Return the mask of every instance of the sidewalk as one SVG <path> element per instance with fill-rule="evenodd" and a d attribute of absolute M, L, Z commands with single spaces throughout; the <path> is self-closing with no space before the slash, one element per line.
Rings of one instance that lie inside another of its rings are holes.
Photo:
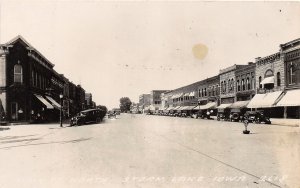
<path fill-rule="evenodd" d="M 286 126 L 299 127 L 300 125 L 300 119 L 290 119 L 276 118 L 272 118 L 270 119 L 272 123 L 270 124 L 273 125 Z"/>

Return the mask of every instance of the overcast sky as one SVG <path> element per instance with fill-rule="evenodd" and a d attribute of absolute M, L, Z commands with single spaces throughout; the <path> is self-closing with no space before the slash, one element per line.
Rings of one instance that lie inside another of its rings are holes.
<path fill-rule="evenodd" d="M 157 89 L 174 89 L 218 74 L 219 70 L 235 64 L 243 64 L 254 61 L 255 57 L 266 56 L 278 51 L 280 44 L 300 37 L 300 3 L 275 2 L 146 2 L 54 1 L 1 1 L 0 23 L 0 42 L 5 43 L 20 34 L 55 65 L 55 69 L 77 84 L 81 84 L 87 91 L 92 93 L 95 102 L 112 108 L 119 105 L 119 98 L 126 95 L 133 101 L 138 102 L 138 95 Z"/>

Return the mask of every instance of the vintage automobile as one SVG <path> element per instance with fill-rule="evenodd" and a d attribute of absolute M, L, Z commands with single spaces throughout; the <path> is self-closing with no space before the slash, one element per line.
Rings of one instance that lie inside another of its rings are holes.
<path fill-rule="evenodd" d="M 198 112 L 196 118 L 197 118 L 206 119 L 204 118 L 208 119 L 212 119 L 211 116 L 211 111 L 209 110 L 201 110 L 199 111 Z"/>
<path fill-rule="evenodd" d="M 230 120 L 230 109 L 224 108 L 226 109 L 218 109 L 217 115 L 217 119 L 218 121 L 222 120 L 226 121 Z"/>
<path fill-rule="evenodd" d="M 70 125 L 70 126 L 74 126 L 77 125 L 77 126 L 89 123 L 98 123 L 102 121 L 106 113 L 106 112 L 103 111 L 99 109 L 89 109 L 79 112 L 78 114 L 71 118 Z"/>
<path fill-rule="evenodd" d="M 243 109 L 231 109 L 230 114 L 230 121 L 234 121 L 238 122 L 239 121 L 243 121 L 244 117 Z"/>
<path fill-rule="evenodd" d="M 259 124 L 263 122 L 266 124 L 271 124 L 270 118 L 267 116 L 265 114 L 263 110 L 258 110 L 260 111 L 247 111 L 244 115 L 244 119 L 246 119 L 250 122 L 254 123 L 258 123 Z"/>
<path fill-rule="evenodd" d="M 107 114 L 107 118 L 116 118 L 116 114 L 117 115 L 114 111 L 109 111 Z"/>

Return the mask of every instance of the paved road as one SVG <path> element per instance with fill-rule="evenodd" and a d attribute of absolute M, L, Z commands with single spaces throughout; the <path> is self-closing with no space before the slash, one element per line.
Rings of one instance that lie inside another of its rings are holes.
<path fill-rule="evenodd" d="M 247 135 L 241 134 L 243 127 L 240 123 L 220 122 L 213 120 L 203 120 L 156 116 L 122 114 L 116 119 L 110 119 L 100 124 L 61 128 L 57 125 L 32 125 L 14 126 L 9 130 L 0 132 L 0 188 L 41 187 L 45 188 L 62 187 L 74 188 L 103 187 L 216 187 L 300 187 L 300 127 L 290 127 L 259 125 L 250 125 L 249 128 L 253 134 Z"/>

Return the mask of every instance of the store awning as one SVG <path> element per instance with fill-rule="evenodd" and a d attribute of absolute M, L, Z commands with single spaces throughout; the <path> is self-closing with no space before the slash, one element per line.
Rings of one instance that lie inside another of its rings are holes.
<path fill-rule="evenodd" d="M 300 97 L 299 99 L 300 93 L 300 89 L 295 89 L 297 90 L 291 90 L 287 91 L 287 92 L 277 104 L 276 106 L 300 106 Z"/>
<path fill-rule="evenodd" d="M 54 107 L 60 109 L 61 107 L 61 105 L 55 101 L 52 97 L 48 96 L 45 97 L 51 102 Z"/>
<path fill-rule="evenodd" d="M 274 84 L 274 76 L 269 77 L 263 79 L 265 80 L 261 80 L 263 81 L 259 84 L 265 85 L 263 84 Z"/>
<path fill-rule="evenodd" d="M 181 107 L 176 110 L 185 110 L 185 107 L 187 106 L 181 106 Z"/>
<path fill-rule="evenodd" d="M 187 106 L 186 110 L 192 110 L 197 106 Z"/>
<path fill-rule="evenodd" d="M 216 108 L 218 108 L 219 109 L 223 109 L 228 108 L 233 104 L 231 103 L 227 104 L 222 104 Z"/>
<path fill-rule="evenodd" d="M 275 91 L 277 92 L 272 92 L 264 94 L 256 94 L 253 98 L 249 103 L 247 106 L 249 108 L 269 108 L 275 106 L 275 105 L 278 101 L 279 100 L 282 93 L 282 91 Z"/>
<path fill-rule="evenodd" d="M 54 108 L 45 98 L 40 95 L 36 94 L 33 95 L 36 97 L 37 97 L 37 99 L 43 103 L 47 108 L 48 109 L 54 109 Z"/>
<path fill-rule="evenodd" d="M 248 107 L 246 106 L 248 105 L 250 101 L 238 101 L 234 103 L 228 108 L 232 108 L 232 109 L 236 108 L 236 109 Z"/>
<path fill-rule="evenodd" d="M 173 107 L 168 107 L 166 110 L 171 111 L 169 110 L 173 110 Z"/>
<path fill-rule="evenodd" d="M 192 109 L 196 110 L 200 110 L 202 106 L 205 106 L 203 105 L 198 105 Z"/>
<path fill-rule="evenodd" d="M 265 94 L 257 94 L 251 99 L 252 100 L 248 103 L 247 108 L 259 108 L 261 103 L 262 103 L 263 99 L 265 96 Z"/>
<path fill-rule="evenodd" d="M 211 109 L 216 108 L 217 104 L 216 102 L 209 102 L 205 105 L 201 105 L 200 108 L 202 110 L 207 109 Z"/>
<path fill-rule="evenodd" d="M 174 110 L 178 110 L 181 106 L 176 106 L 178 107 L 174 107 Z"/>

